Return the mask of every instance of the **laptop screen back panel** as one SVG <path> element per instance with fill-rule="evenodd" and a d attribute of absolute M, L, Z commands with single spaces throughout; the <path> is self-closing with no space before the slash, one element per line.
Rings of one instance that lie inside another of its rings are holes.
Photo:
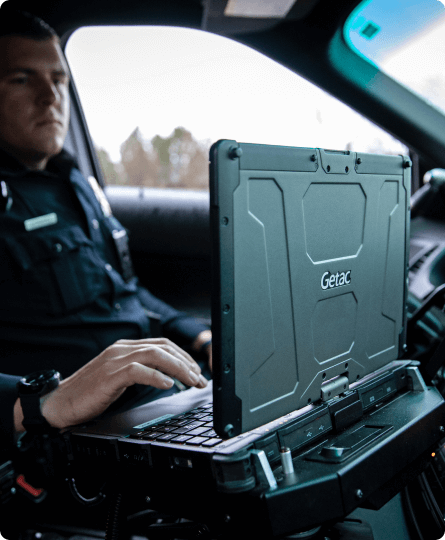
<path fill-rule="evenodd" d="M 342 375 L 352 383 L 399 357 L 404 343 L 409 191 L 410 177 L 402 156 L 381 156 L 300 148 L 239 144 L 234 141 L 219 141 L 211 149 L 211 203 L 213 250 L 213 295 L 212 316 L 214 336 L 214 423 L 217 433 L 225 437 L 248 431 L 297 409 L 320 400 L 323 385 Z"/>

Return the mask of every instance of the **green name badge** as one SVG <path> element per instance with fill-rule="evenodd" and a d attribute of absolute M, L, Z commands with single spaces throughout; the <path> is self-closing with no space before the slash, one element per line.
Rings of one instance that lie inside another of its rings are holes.
<path fill-rule="evenodd" d="M 44 215 L 33 218 L 28 219 L 24 221 L 24 224 L 26 231 L 30 231 L 41 228 L 49 226 L 57 223 L 58 219 L 56 213 L 50 213 L 45 215 Z"/>

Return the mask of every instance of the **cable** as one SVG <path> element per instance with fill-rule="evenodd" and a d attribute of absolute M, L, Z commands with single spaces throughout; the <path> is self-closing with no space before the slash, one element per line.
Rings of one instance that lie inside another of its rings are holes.
<path fill-rule="evenodd" d="M 83 497 L 80 493 L 77 488 L 75 479 L 71 477 L 66 479 L 71 493 L 76 500 L 82 504 L 86 506 L 94 506 L 99 504 L 104 501 L 107 495 L 103 492 L 104 484 L 99 492 L 95 497 L 89 498 Z"/>
<path fill-rule="evenodd" d="M 105 533 L 105 540 L 123 540 L 126 536 L 126 517 L 124 512 L 123 499 L 123 494 L 119 491 L 114 497 L 111 502 L 107 517 Z"/>

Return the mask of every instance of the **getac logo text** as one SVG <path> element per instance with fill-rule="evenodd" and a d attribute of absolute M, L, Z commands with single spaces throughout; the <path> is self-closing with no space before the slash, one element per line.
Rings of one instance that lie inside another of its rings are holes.
<path fill-rule="evenodd" d="M 338 272 L 335 274 L 331 274 L 330 272 L 326 272 L 322 275 L 321 282 L 321 288 L 324 290 L 331 288 L 335 288 L 341 286 L 351 283 L 351 271 L 347 271 L 345 272 Z"/>

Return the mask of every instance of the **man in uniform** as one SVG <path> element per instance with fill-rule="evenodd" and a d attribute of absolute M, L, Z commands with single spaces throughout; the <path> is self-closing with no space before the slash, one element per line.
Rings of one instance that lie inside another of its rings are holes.
<path fill-rule="evenodd" d="M 69 122 L 69 74 L 56 33 L 40 19 L 1 7 L 0 28 L 0 179 L 1 183 L 0 234 L 0 351 L 0 372 L 22 376 L 38 369 L 56 369 L 66 378 L 119 339 L 134 340 L 155 337 L 149 315 L 154 312 L 160 320 L 161 334 L 192 354 L 204 352 L 211 362 L 211 333 L 208 327 L 165 304 L 139 285 L 129 263 L 125 230 L 113 216 L 95 179 L 86 180 L 73 159 L 63 148 Z M 144 400 L 160 397 L 159 390 L 152 388 Z"/>

